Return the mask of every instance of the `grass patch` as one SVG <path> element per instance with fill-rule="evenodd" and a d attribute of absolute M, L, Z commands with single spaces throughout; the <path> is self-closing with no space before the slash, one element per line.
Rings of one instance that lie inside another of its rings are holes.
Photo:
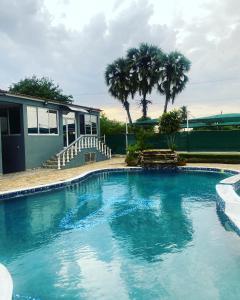
<path fill-rule="evenodd" d="M 231 153 L 230 152 L 224 153 L 220 153 L 214 152 L 216 153 L 206 152 L 180 152 L 179 155 L 182 158 L 186 160 L 186 162 L 199 163 L 216 163 L 235 164 L 240 164 L 240 153 L 235 153 L 237 152 Z"/>

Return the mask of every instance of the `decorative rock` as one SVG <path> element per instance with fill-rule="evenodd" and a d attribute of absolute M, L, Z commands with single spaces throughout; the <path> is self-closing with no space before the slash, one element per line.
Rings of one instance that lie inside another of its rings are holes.
<path fill-rule="evenodd" d="M 176 166 L 178 163 L 178 157 L 177 153 L 169 149 L 151 149 L 142 151 L 140 156 L 140 160 L 142 167 L 152 168 L 156 168 L 170 166 Z"/>

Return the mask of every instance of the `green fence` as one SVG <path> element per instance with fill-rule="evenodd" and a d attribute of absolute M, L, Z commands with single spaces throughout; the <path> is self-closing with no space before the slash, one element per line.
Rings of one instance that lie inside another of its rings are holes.
<path fill-rule="evenodd" d="M 197 131 L 185 132 L 177 133 L 175 143 L 178 151 L 201 152 L 205 151 L 214 152 L 240 151 L 240 130 L 233 130 L 231 131 Z M 106 142 L 108 146 L 112 149 L 113 154 L 122 154 L 126 153 L 126 138 L 124 134 L 120 134 L 116 135 L 106 136 Z M 166 137 L 165 135 L 156 134 L 156 135 L 148 139 L 147 142 L 151 148 L 168 148 Z M 135 136 L 132 134 L 128 134 L 128 144 L 134 144 L 136 140 Z"/>

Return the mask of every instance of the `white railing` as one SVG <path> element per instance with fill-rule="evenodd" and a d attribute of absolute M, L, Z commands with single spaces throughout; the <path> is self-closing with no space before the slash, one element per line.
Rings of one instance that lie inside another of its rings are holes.
<path fill-rule="evenodd" d="M 72 159 L 83 149 L 95 148 L 100 152 L 109 158 L 111 158 L 111 149 L 97 137 L 89 135 L 83 135 L 85 136 L 81 136 L 78 138 L 67 147 L 57 154 L 58 169 L 62 169 L 60 168 L 63 167 Z"/>

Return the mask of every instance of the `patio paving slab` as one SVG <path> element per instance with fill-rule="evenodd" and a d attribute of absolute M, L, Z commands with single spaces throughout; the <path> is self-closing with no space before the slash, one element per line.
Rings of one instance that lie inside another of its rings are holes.
<path fill-rule="evenodd" d="M 4 192 L 22 188 L 28 188 L 47 184 L 72 178 L 82 174 L 83 173 L 96 169 L 113 168 L 122 168 L 126 166 L 124 157 L 115 157 L 110 160 L 103 161 L 85 165 L 80 167 L 62 170 L 48 169 L 40 169 L 30 170 L 23 172 L 8 174 L 0 176 L 0 192 Z M 186 166 L 202 166 L 216 168 L 227 169 L 240 170 L 240 164 L 225 164 L 211 163 L 213 164 L 205 163 L 191 163 Z"/>

